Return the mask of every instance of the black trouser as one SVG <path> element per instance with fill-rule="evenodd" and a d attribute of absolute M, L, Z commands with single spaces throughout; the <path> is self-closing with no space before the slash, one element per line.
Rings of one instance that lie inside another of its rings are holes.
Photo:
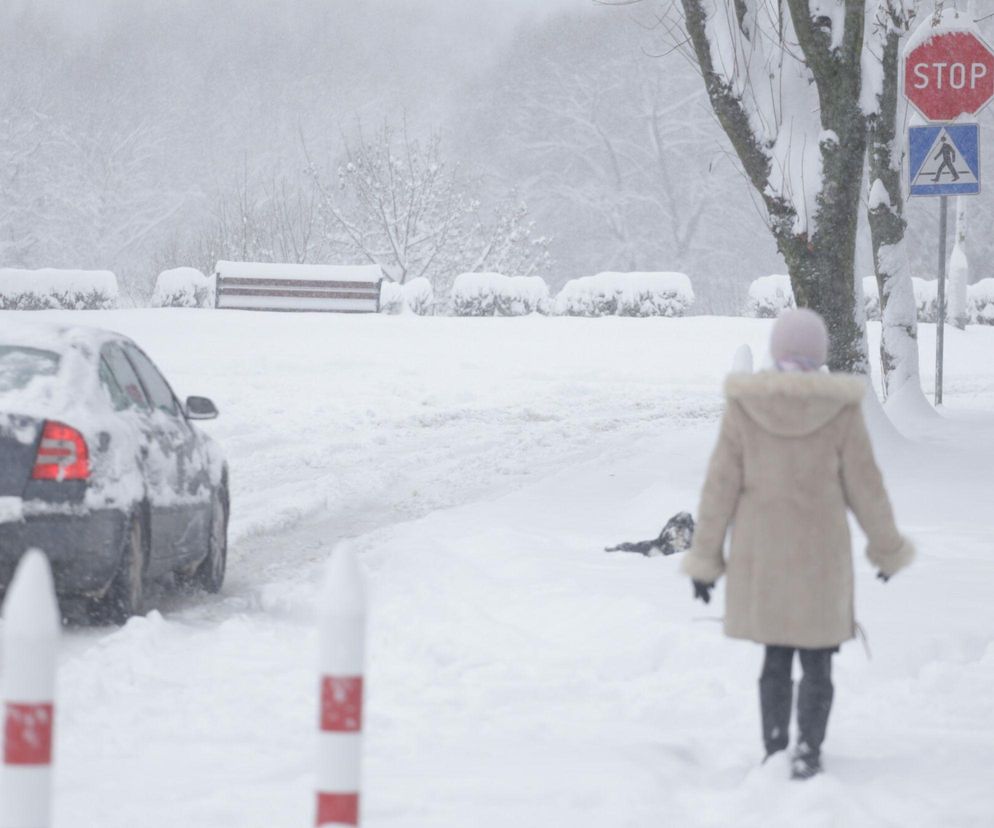
<path fill-rule="evenodd" d="M 831 680 L 831 658 L 838 648 L 818 649 L 798 648 L 803 674 L 799 688 L 797 702 L 797 720 L 799 732 L 798 750 L 802 753 L 818 756 L 825 735 L 834 692 Z M 795 648 L 777 646 L 767 646 L 761 677 L 759 681 L 763 737 L 767 755 L 784 749 L 788 746 L 793 691 L 792 666 Z"/>

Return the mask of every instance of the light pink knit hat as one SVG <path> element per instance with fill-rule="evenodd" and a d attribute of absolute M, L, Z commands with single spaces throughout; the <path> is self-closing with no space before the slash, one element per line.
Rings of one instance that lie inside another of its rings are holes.
<path fill-rule="evenodd" d="M 827 362 L 829 338 L 825 321 L 816 312 L 803 308 L 785 310 L 778 318 L 773 327 L 770 344 L 770 353 L 776 364 L 793 363 L 808 370 L 816 370 Z"/>

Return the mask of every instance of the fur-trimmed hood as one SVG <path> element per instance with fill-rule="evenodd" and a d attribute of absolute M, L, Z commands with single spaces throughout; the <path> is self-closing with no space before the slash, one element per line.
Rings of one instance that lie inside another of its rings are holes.
<path fill-rule="evenodd" d="M 864 378 L 842 374 L 794 372 L 763 372 L 755 374 L 732 374 L 725 382 L 725 392 L 728 399 L 739 404 L 748 416 L 766 431 L 780 436 L 797 437 L 808 435 L 824 427 L 848 406 L 859 405 L 865 396 L 866 383 Z"/>

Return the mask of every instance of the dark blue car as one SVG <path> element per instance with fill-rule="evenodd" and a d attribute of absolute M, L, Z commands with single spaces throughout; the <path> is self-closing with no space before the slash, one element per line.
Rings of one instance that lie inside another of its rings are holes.
<path fill-rule="evenodd" d="M 204 397 L 190 397 L 182 404 L 148 356 L 130 339 L 108 331 L 13 320 L 8 315 L 0 325 L 0 591 L 6 590 L 19 557 L 29 548 L 39 548 L 49 557 L 59 595 L 83 597 L 94 617 L 118 622 L 141 612 L 148 581 L 171 574 L 213 593 L 221 589 L 225 573 L 230 505 L 227 466 L 217 446 L 194 422 L 217 417 L 215 405 Z"/>

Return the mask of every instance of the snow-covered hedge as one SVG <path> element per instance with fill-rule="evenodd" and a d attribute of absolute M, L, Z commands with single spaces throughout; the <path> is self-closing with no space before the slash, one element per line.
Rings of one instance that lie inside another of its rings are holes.
<path fill-rule="evenodd" d="M 510 277 L 496 273 L 465 273 L 458 275 L 454 281 L 451 298 L 452 310 L 455 316 L 520 316 L 535 313 L 547 313 L 549 308 L 549 289 L 541 277 Z"/>
<path fill-rule="evenodd" d="M 163 271 L 157 278 L 151 304 L 155 307 L 171 307 L 200 308 L 209 307 L 212 303 L 212 282 L 200 270 L 190 267 L 180 267 Z"/>
<path fill-rule="evenodd" d="M 405 309 L 405 295 L 403 286 L 389 279 L 383 279 L 380 285 L 380 293 L 379 312 L 383 314 L 388 314 L 395 315 L 403 313 Z"/>
<path fill-rule="evenodd" d="M 434 292 L 430 281 L 423 277 L 418 277 L 404 284 L 403 289 L 404 300 L 408 310 L 419 316 L 424 316 L 432 313 L 434 302 Z"/>
<path fill-rule="evenodd" d="M 795 300 L 789 276 L 784 274 L 775 274 L 755 279 L 750 285 L 746 305 L 744 310 L 745 316 L 753 318 L 776 318 L 786 309 L 796 307 Z"/>
<path fill-rule="evenodd" d="M 968 287 L 968 303 L 971 323 L 984 325 L 994 325 L 994 278 L 985 278 Z"/>
<path fill-rule="evenodd" d="M 918 322 L 924 322 L 935 323 L 938 315 L 937 307 L 938 303 L 937 288 L 937 280 L 927 280 L 917 277 L 912 277 L 912 282 L 917 312 Z"/>
<path fill-rule="evenodd" d="M 535 313 L 545 314 L 549 312 L 551 303 L 548 285 L 541 277 L 512 277 L 503 285 L 503 289 L 496 296 L 496 310 L 498 315 L 507 316 L 523 316 Z"/>
<path fill-rule="evenodd" d="M 65 309 L 74 310 L 110 309 L 116 306 L 118 297 L 118 285 L 115 275 L 109 271 L 100 271 L 49 269 L 29 270 L 0 268 L 0 309 L 17 310 Z"/>
<path fill-rule="evenodd" d="M 483 317 L 495 315 L 498 292 L 504 287 L 508 277 L 495 273 L 463 273 L 456 277 L 452 288 L 451 301 L 453 314 L 457 316 L 468 316 Z"/>
<path fill-rule="evenodd" d="M 863 278 L 862 285 L 865 312 L 866 320 L 879 321 L 881 317 L 879 291 L 877 281 L 875 276 L 868 276 Z"/>
<path fill-rule="evenodd" d="M 669 272 L 604 272 L 593 276 L 583 277 L 567 282 L 556 297 L 555 309 L 558 314 L 569 316 L 595 317 L 616 315 L 645 317 L 656 316 L 676 317 L 684 315 L 694 301 L 694 294 L 689 277 L 683 273 Z"/>
<path fill-rule="evenodd" d="M 385 278 L 381 283 L 380 298 L 380 313 L 395 315 L 409 312 L 421 316 L 432 314 L 434 302 L 434 295 L 432 286 L 428 278 L 418 277 L 402 285 Z"/>

